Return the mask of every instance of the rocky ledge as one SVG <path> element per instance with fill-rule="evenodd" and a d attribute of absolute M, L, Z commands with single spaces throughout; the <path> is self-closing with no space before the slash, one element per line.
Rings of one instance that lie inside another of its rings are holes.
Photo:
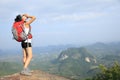
<path fill-rule="evenodd" d="M 0 78 L 0 80 L 71 80 L 60 76 L 59 76 L 51 74 L 41 71 L 36 70 L 34 71 L 33 71 L 31 76 L 20 75 L 19 73 L 18 73 L 11 75 L 3 77 Z"/>

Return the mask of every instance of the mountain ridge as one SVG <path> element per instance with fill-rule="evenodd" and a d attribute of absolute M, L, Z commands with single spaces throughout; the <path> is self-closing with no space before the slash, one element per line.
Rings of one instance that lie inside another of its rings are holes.
<path fill-rule="evenodd" d="M 119 60 L 120 54 L 120 43 L 98 43 L 94 44 L 80 47 L 75 47 L 65 48 L 61 50 L 60 52 L 61 48 L 55 46 L 52 47 L 47 50 L 47 48 L 46 46 L 46 50 L 45 50 L 41 52 L 42 47 L 41 49 L 39 46 L 36 50 L 36 53 L 32 53 L 34 54 L 34 57 L 32 61 L 31 68 L 32 69 L 42 70 L 50 73 L 59 75 L 71 78 L 72 79 L 81 80 L 79 79 L 86 78 L 88 76 L 92 76 L 100 70 L 98 68 L 99 64 L 103 64 L 109 66 L 111 66 L 112 65 L 114 61 L 116 61 L 120 62 L 120 58 Z M 14 71 L 18 72 L 19 69 L 20 71 L 22 67 L 18 67 L 22 64 L 17 65 L 14 69 L 11 65 L 16 64 L 12 62 L 15 61 L 16 61 L 17 55 L 13 55 L 9 53 L 10 56 L 6 57 L 5 55 L 5 60 L 2 61 L 7 61 L 10 63 L 2 62 L 1 61 L 0 65 L 3 66 L 5 67 L 0 67 L 0 71 L 2 75 L 4 71 L 5 72 L 9 73 L 8 72 L 6 67 L 9 66 L 9 72 Z M 96 64 L 94 61 L 96 58 Z M 51 50 L 54 50 L 52 53 Z M 56 47 L 56 49 L 54 48 Z M 20 61 L 18 62 L 20 63 Z M 43 52 L 45 53 L 42 53 Z M 12 58 L 9 58 L 10 57 Z M 14 57 L 16 58 L 13 58 Z M 3 64 L 5 65 L 2 65 Z M 6 65 L 7 64 L 9 65 Z"/>
<path fill-rule="evenodd" d="M 96 66 L 96 59 L 86 48 L 82 47 L 80 48 L 69 48 L 61 52 L 57 59 L 55 60 L 53 65 L 57 66 L 55 67 L 57 68 L 51 69 L 54 71 L 55 70 L 55 73 L 57 69 L 58 74 L 60 74 L 64 76 L 69 77 L 72 79 L 74 79 L 79 80 L 83 78 L 83 76 L 85 77 L 89 77 L 85 74 L 87 74 L 87 72 L 90 72 L 88 71 L 92 69 L 90 68 Z"/>

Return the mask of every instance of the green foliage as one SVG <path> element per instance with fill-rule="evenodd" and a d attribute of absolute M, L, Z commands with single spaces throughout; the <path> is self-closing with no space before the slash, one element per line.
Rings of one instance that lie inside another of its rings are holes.
<path fill-rule="evenodd" d="M 116 61 L 120 62 L 120 51 L 119 46 L 120 48 L 120 43 L 116 44 L 110 44 L 96 43 L 98 44 L 87 46 L 86 48 L 86 46 L 78 48 L 74 48 L 63 49 L 59 51 L 56 51 L 57 47 L 56 49 L 52 51 L 47 48 L 47 52 L 44 52 L 44 49 L 41 50 L 43 51 L 42 53 L 40 52 L 41 48 L 34 51 L 36 52 L 33 53 L 34 57 L 32 62 L 30 65 L 30 69 L 35 69 L 39 70 L 39 69 L 47 72 L 59 75 L 71 78 L 71 80 L 84 80 L 85 78 L 94 77 L 86 80 L 115 80 L 119 79 L 120 80 L 120 65 L 116 62 L 114 65 L 114 61 Z M 2 76 L 15 73 L 20 71 L 22 69 L 22 65 L 21 61 L 17 62 L 19 60 L 21 60 L 21 58 L 17 60 L 15 55 L 14 59 L 13 56 L 14 56 L 13 54 L 2 56 L 5 54 L 0 55 L 0 75 L 1 76 Z M 86 57 L 90 57 L 88 58 L 92 61 L 90 62 L 86 62 L 85 59 Z M 68 57 L 66 59 L 62 59 L 66 56 Z M 94 63 L 96 62 L 92 59 L 96 59 L 97 63 Z M 4 60 L 1 59 L 2 58 L 4 58 Z M 51 52 L 48 52 L 49 50 Z M 100 64 L 101 64 L 100 67 L 99 64 Z M 101 73 L 98 72 L 102 71 L 101 72 Z M 112 66 L 114 67 L 109 67 Z M 99 67 L 98 69 L 98 65 Z M 9 57 L 6 57 L 7 56 Z M 97 74 L 98 73 L 100 74 Z"/>
<path fill-rule="evenodd" d="M 85 79 L 88 80 L 119 80 L 120 78 L 120 64 L 117 62 L 115 62 L 113 66 L 109 68 L 105 67 L 104 65 L 100 65 L 101 73 L 98 74 L 91 79 Z"/>
<path fill-rule="evenodd" d="M 96 58 L 92 55 L 91 54 L 85 47 L 82 47 L 78 48 L 69 48 L 66 50 L 62 51 L 60 55 L 57 60 L 57 64 L 59 63 L 58 67 L 57 65 L 58 69 L 58 74 L 59 74 L 63 76 L 68 77 L 72 79 L 79 80 L 80 78 L 80 80 L 93 75 L 94 73 L 94 68 L 92 69 L 93 66 L 96 66 L 96 64 L 93 59 L 94 59 Z M 89 58 L 91 62 L 87 62 L 85 59 L 86 57 L 90 57 Z M 64 57 L 67 56 L 66 58 Z"/>
<path fill-rule="evenodd" d="M 21 69 L 20 64 L 13 62 L 0 62 L 0 76 L 2 76 L 12 74 L 17 72 L 20 71 L 20 67 Z"/>

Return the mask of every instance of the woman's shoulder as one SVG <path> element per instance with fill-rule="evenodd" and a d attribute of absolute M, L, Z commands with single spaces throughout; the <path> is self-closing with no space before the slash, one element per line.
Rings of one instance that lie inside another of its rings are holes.
<path fill-rule="evenodd" d="M 25 27 L 28 28 L 29 28 L 30 24 L 27 23 L 27 20 L 24 24 Z"/>

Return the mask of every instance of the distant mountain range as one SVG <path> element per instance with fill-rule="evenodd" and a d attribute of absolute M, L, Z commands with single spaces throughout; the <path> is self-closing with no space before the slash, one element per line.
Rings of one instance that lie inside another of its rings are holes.
<path fill-rule="evenodd" d="M 82 47 L 80 48 L 69 48 L 66 50 L 62 51 L 60 55 L 58 57 L 56 61 L 58 61 L 55 63 L 59 66 L 57 66 L 59 74 L 61 74 L 61 75 L 69 77 L 73 79 L 78 79 L 78 80 L 84 77 L 88 77 L 89 73 L 88 73 L 92 68 L 93 67 L 97 66 L 97 63 L 96 65 L 97 61 L 96 59 L 86 48 Z"/>
<path fill-rule="evenodd" d="M 120 42 L 116 42 L 118 43 L 107 43 L 109 44 L 101 43 L 96 43 L 92 45 L 86 46 L 87 49 L 91 51 L 91 53 L 92 53 L 97 56 L 100 55 L 98 56 L 103 55 L 101 56 L 106 55 L 116 55 L 120 54 Z"/>
<path fill-rule="evenodd" d="M 53 61 L 54 68 L 50 69 L 55 72 L 57 71 L 60 75 L 61 75 L 72 78 L 73 79 L 77 79 L 77 80 L 87 77 L 91 76 L 95 74 L 99 71 L 98 67 L 101 63 L 102 64 L 109 66 L 109 67 L 113 65 L 112 64 L 116 61 L 120 62 L 120 43 L 111 43 L 107 44 L 103 43 L 95 43 L 95 44 L 87 46 L 85 46 L 77 48 L 67 48 L 67 49 L 62 51 L 58 57 L 58 58 Z"/>
<path fill-rule="evenodd" d="M 47 53 L 60 52 L 68 48 L 72 47 L 76 47 L 76 45 L 49 45 L 51 46 L 41 47 L 33 47 L 33 52 L 36 53 Z"/>
<path fill-rule="evenodd" d="M 79 47 L 74 45 L 60 46 L 56 46 L 40 47 L 33 48 L 33 52 L 34 58 L 33 56 L 32 64 L 30 65 L 32 69 L 41 69 L 48 72 L 55 74 L 60 75 L 71 78 L 72 79 L 78 80 L 86 78 L 92 76 L 98 72 L 99 72 L 98 66 L 101 64 L 103 64 L 109 66 L 110 66 L 116 61 L 120 62 L 120 42 L 116 42 L 118 43 L 96 43 L 91 45 Z M 12 54 L 10 54 L 10 50 L 8 53 L 6 50 L 6 56 L 9 55 L 5 60 L 6 62 L 8 59 L 8 63 L 10 61 L 18 61 L 15 59 L 19 59 L 20 61 L 20 57 L 18 57 L 23 55 L 18 55 L 18 54 L 22 54 L 21 51 L 11 51 Z M 8 58 L 11 57 L 13 58 Z M 16 68 L 15 69 L 17 72 Z M 3 50 L 2 52 L 4 52 Z M 7 66 L 9 66 L 8 64 Z M 18 53 L 15 53 L 16 52 Z M 13 71 L 13 68 L 12 69 Z M 20 71 L 20 68 L 19 69 Z"/>

